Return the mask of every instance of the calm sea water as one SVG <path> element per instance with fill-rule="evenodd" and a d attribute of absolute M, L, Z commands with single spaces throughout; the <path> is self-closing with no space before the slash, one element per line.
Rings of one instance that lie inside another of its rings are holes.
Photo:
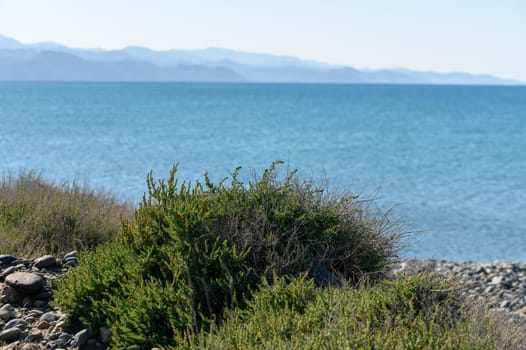
<path fill-rule="evenodd" d="M 348 189 L 365 197 L 379 197 L 377 204 L 383 210 L 395 205 L 395 215 L 413 230 L 424 231 L 409 238 L 411 245 L 402 256 L 484 261 L 495 260 L 526 260 L 526 87 L 400 86 L 226 84 L 154 84 L 0 83 L 0 172 L 16 172 L 21 169 L 36 169 L 53 181 L 78 179 L 87 181 L 92 186 L 110 189 L 123 198 L 138 202 L 144 191 L 147 171 L 153 170 L 156 177 L 166 177 L 173 163 L 180 163 L 179 178 L 199 179 L 206 170 L 217 179 L 225 176 L 238 165 L 243 165 L 247 179 L 251 169 L 260 171 L 277 159 L 284 160 L 289 168 L 298 168 L 302 177 L 311 178 L 333 191 Z"/>

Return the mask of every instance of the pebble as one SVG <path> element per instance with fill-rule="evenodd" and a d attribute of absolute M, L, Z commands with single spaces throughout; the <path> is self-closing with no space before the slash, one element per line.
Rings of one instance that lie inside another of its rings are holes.
<path fill-rule="evenodd" d="M 41 329 L 48 329 L 50 327 L 50 323 L 44 320 L 40 321 L 38 321 L 36 325 L 36 328 Z"/>
<path fill-rule="evenodd" d="M 0 309 L 0 319 L 5 320 L 3 321 L 8 321 L 16 317 L 16 312 L 15 314 L 13 306 L 9 304 L 4 304 Z"/>
<path fill-rule="evenodd" d="M 7 266 L 11 265 L 11 264 L 17 260 L 14 256 L 6 254 L 1 254 L 0 257 L 0 263 Z"/>
<path fill-rule="evenodd" d="M 76 251 L 72 251 L 64 255 L 63 259 L 67 259 L 73 257 L 78 257 L 78 252 Z"/>
<path fill-rule="evenodd" d="M 41 340 L 43 336 L 43 334 L 41 330 L 34 328 L 30 330 L 26 339 L 27 340 L 31 342 L 36 342 Z"/>
<path fill-rule="evenodd" d="M 43 287 L 44 283 L 44 279 L 40 275 L 30 272 L 16 272 L 9 275 L 5 278 L 5 283 L 10 286 L 14 288 L 18 291 L 24 294 L 33 294 L 39 291 Z"/>
<path fill-rule="evenodd" d="M 40 350 L 40 347 L 36 344 L 25 344 L 24 346 L 23 344 L 22 350 Z"/>
<path fill-rule="evenodd" d="M 87 342 L 90 337 L 89 331 L 88 329 L 84 329 L 78 332 L 74 335 L 74 339 L 78 346 L 83 346 Z"/>
<path fill-rule="evenodd" d="M 17 339 L 20 335 L 22 332 L 22 330 L 18 328 L 8 328 L 10 329 L 6 329 L 0 332 L 0 340 L 4 341 L 8 341 Z"/>
<path fill-rule="evenodd" d="M 15 327 L 22 329 L 22 330 L 27 328 L 28 324 L 27 325 L 27 321 L 24 320 L 19 318 L 14 318 L 5 324 L 4 329 L 7 329 Z"/>
<path fill-rule="evenodd" d="M 109 344 L 111 340 L 111 332 L 107 326 L 104 326 L 99 328 L 99 332 L 101 339 L 104 344 Z"/>
<path fill-rule="evenodd" d="M 14 273 L 16 270 L 17 269 L 16 266 L 11 266 L 9 267 L 2 272 L 2 278 L 6 279 L 4 278 L 6 277 L 12 273 Z"/>
<path fill-rule="evenodd" d="M 39 319 L 40 322 L 44 321 L 50 324 L 56 320 L 57 318 L 57 316 L 55 312 L 51 311 L 50 312 L 44 313 Z"/>
<path fill-rule="evenodd" d="M 79 265 L 79 261 L 77 257 L 70 257 L 63 260 L 63 264 L 68 266 L 77 267 Z"/>
<path fill-rule="evenodd" d="M 55 266 L 56 264 L 56 258 L 52 255 L 45 255 L 35 260 L 34 265 L 36 267 L 39 269 L 41 269 Z"/>

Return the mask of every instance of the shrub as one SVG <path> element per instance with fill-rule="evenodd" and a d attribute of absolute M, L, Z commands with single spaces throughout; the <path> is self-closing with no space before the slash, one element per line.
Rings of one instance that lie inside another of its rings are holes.
<path fill-rule="evenodd" d="M 4 176 L 0 184 L 0 251 L 23 255 L 27 257 L 44 254 L 62 253 L 73 250 L 88 250 L 115 237 L 121 226 L 121 218 L 129 219 L 133 213 L 130 205 L 119 202 L 113 195 L 103 191 L 94 191 L 80 185 L 75 182 L 71 185 L 64 183 L 57 185 L 45 180 L 39 175 L 33 172 L 26 172 L 17 176 Z"/>
<path fill-rule="evenodd" d="M 244 184 L 238 178 L 238 170 L 232 174 L 230 184 L 225 186 L 226 180 L 214 185 L 206 174 L 204 183 L 178 183 L 175 166 L 167 180 L 154 181 L 151 172 L 147 180 L 148 190 L 135 214 L 134 221 L 124 225 L 117 241 L 86 257 L 80 268 L 67 276 L 62 282 L 56 296 L 58 301 L 69 313 L 74 324 L 80 322 L 92 328 L 104 324 L 109 325 L 117 336 L 114 340 L 117 347 L 137 346 L 141 348 L 156 345 L 174 344 L 178 334 L 197 334 L 212 323 L 220 323 L 224 308 L 243 307 L 262 280 L 273 280 L 274 276 L 312 276 L 319 285 L 346 279 L 356 282 L 366 274 L 371 278 L 378 276 L 389 263 L 396 251 L 399 234 L 389 230 L 388 221 L 371 216 L 366 206 L 353 195 L 331 196 L 307 182 L 299 182 L 293 172 L 280 180 L 275 162 L 262 176 Z M 153 304 L 150 297 L 160 301 Z M 148 292 L 141 297 L 140 290 Z"/>
<path fill-rule="evenodd" d="M 215 326 L 208 332 L 203 332 L 196 338 L 187 337 L 181 341 L 180 349 L 419 349 L 451 350 L 456 349 L 526 349 L 523 339 L 524 329 L 517 323 L 507 328 L 494 324 L 501 319 L 484 311 L 472 303 L 467 303 L 457 295 L 450 282 L 427 275 L 405 277 L 394 282 L 382 282 L 371 288 L 328 288 L 321 290 L 308 280 L 296 279 L 286 284 L 281 280 L 273 285 L 263 285 L 244 309 L 237 309 L 226 312 L 224 320 L 220 327 Z"/>

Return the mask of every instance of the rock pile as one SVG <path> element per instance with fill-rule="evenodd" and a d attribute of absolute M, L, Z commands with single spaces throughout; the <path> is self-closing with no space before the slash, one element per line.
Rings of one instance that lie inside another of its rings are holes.
<path fill-rule="evenodd" d="M 427 260 L 407 260 L 403 261 L 396 266 L 394 270 L 395 273 L 411 274 L 425 272 L 429 272 L 436 273 L 448 278 L 458 278 L 460 283 L 460 292 L 468 298 L 481 300 L 492 309 L 510 312 L 516 317 L 526 321 L 526 263 L 510 263 L 496 262 L 492 263 L 456 262 L 441 260 L 425 259 Z"/>
<path fill-rule="evenodd" d="M 18 349 L 27 350 L 54 349 L 106 349 L 111 337 L 108 327 L 101 327 L 99 334 L 91 335 L 87 329 L 72 333 L 65 314 L 59 310 L 50 306 L 55 279 L 61 274 L 78 265 L 77 252 L 69 252 L 61 260 L 51 255 L 46 255 L 34 260 L 20 259 L 10 255 L 0 255 L 0 345 L 1 349 L 12 350 Z"/>

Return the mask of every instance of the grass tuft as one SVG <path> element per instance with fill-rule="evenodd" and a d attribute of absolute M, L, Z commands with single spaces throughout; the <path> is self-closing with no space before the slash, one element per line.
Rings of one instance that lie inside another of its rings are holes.
<path fill-rule="evenodd" d="M 71 184 L 62 183 L 58 185 L 45 180 L 42 176 L 30 171 L 21 173 L 17 176 L 9 175 L 2 177 L 0 185 L 0 252 L 14 254 L 26 257 L 33 257 L 38 255 L 63 253 L 73 250 L 90 250 L 99 245 L 116 237 L 121 225 L 121 218 L 127 219 L 131 218 L 133 212 L 130 205 L 121 203 L 112 195 L 103 191 L 94 191 L 75 182 Z"/>

